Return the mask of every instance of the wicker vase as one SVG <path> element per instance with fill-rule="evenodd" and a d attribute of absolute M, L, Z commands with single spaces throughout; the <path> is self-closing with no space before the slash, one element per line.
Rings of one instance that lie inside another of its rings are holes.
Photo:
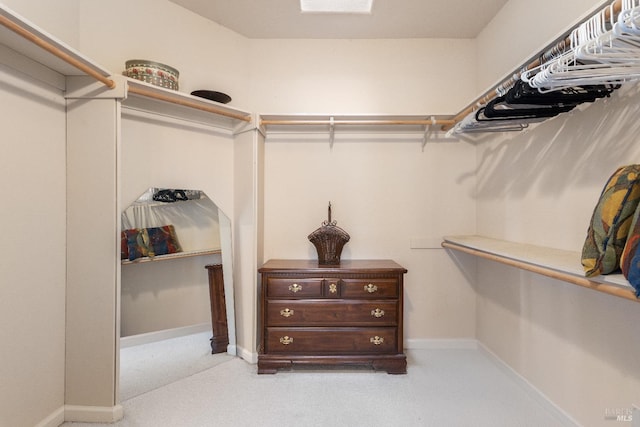
<path fill-rule="evenodd" d="M 340 259 L 343 247 L 350 239 L 349 234 L 341 228 L 337 226 L 335 221 L 331 222 L 331 204 L 329 204 L 328 214 L 328 221 L 324 221 L 321 227 L 317 229 L 307 237 L 314 245 L 318 254 L 318 261 L 320 265 L 336 265 L 340 264 Z"/>

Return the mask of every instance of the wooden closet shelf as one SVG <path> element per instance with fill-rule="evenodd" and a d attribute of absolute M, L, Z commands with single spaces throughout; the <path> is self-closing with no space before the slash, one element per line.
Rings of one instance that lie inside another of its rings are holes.
<path fill-rule="evenodd" d="M 247 112 L 219 103 L 185 93 L 160 87 L 138 80 L 126 77 L 128 92 L 130 94 L 152 99 L 159 101 L 194 110 L 198 110 L 239 122 L 251 123 L 252 119 L 251 114 Z"/>
<path fill-rule="evenodd" d="M 577 285 L 637 302 L 640 301 L 635 295 L 635 291 L 621 274 L 615 274 L 585 278 L 581 263 L 581 254 L 576 252 L 506 241 L 480 236 L 470 235 L 472 236 L 445 236 L 442 244 L 443 248 L 450 249 L 498 262 L 518 268 Z"/>
<path fill-rule="evenodd" d="M 137 264 L 151 262 L 164 261 L 185 258 L 218 254 L 221 254 L 221 249 L 206 249 L 200 250 L 190 251 L 164 255 L 159 255 L 152 258 L 147 257 L 139 258 L 133 261 L 125 260 L 121 261 L 122 265 Z"/>
<path fill-rule="evenodd" d="M 110 78 L 111 73 L 69 46 L 58 40 L 54 37 L 3 5 L 0 5 L 0 43 L 65 76 L 78 75 L 88 75 L 110 88 L 115 88 L 115 82 Z"/>

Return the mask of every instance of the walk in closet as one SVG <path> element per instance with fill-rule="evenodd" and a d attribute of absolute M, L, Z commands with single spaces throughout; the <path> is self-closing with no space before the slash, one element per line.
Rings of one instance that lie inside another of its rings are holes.
<path fill-rule="evenodd" d="M 633 335 L 640 313 L 633 289 L 621 274 L 584 278 L 579 256 L 592 214 L 606 180 L 619 166 L 640 163 L 640 90 L 634 65 L 626 63 L 634 82 L 620 74 L 599 97 L 542 120 L 526 120 L 491 129 L 478 124 L 478 111 L 492 101 L 498 110 L 511 108 L 501 101 L 522 71 L 531 80 L 537 68 L 575 47 L 574 31 L 589 20 L 603 41 L 620 13 L 630 9 L 627 22 L 640 28 L 639 2 L 586 0 L 523 2 L 510 0 L 475 38 L 421 39 L 250 39 L 167 0 L 114 0 L 108 7 L 76 0 L 10 0 L 0 8 L 0 64 L 4 125 L 4 193 L 13 197 L 5 223 L 11 224 L 3 254 L 6 282 L 2 302 L 4 341 L 9 349 L 1 376 L 13 391 L 0 394 L 0 411 L 11 425 L 56 426 L 67 420 L 113 422 L 123 417 L 118 391 L 118 351 L 124 328 L 120 320 L 127 309 L 140 310 L 139 317 L 163 317 L 162 310 L 180 305 L 170 285 L 196 271 L 184 288 L 191 294 L 180 309 L 194 316 L 189 321 L 132 330 L 132 334 L 208 321 L 207 264 L 223 263 L 230 352 L 252 364 L 257 362 L 259 267 L 270 259 L 316 259 L 317 253 L 306 237 L 322 223 L 330 200 L 334 219 L 352 236 L 342 253 L 342 259 L 392 259 L 408 270 L 403 280 L 403 333 L 409 379 L 412 349 L 450 348 L 479 350 L 529 390 L 535 400 L 568 425 L 610 425 L 607 415 L 640 407 L 640 341 Z M 121 262 L 121 213 L 149 188 L 200 190 L 217 206 L 221 249 L 174 259 Z M 122 76 L 125 60 L 144 54 L 181 69 L 181 91 L 164 89 Z M 161 311 L 146 316 L 139 288 L 122 282 L 127 275 L 142 277 L 149 300 L 161 301 Z M 192 89 L 225 89 L 235 100 L 226 106 L 189 95 Z"/>

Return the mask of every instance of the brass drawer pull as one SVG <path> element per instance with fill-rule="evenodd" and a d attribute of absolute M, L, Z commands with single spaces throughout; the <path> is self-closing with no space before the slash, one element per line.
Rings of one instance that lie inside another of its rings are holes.
<path fill-rule="evenodd" d="M 378 288 L 377 286 L 370 283 L 369 284 L 364 286 L 364 290 L 369 293 L 373 293 L 377 292 Z"/>
<path fill-rule="evenodd" d="M 334 294 L 337 293 L 337 285 L 335 283 L 331 283 L 329 286 L 329 289 L 330 293 Z"/>
<path fill-rule="evenodd" d="M 286 318 L 290 317 L 294 315 L 294 310 L 287 308 L 284 309 L 280 311 L 280 315 Z"/>
<path fill-rule="evenodd" d="M 384 338 L 382 337 L 376 336 L 370 338 L 370 342 L 374 344 L 375 345 L 380 345 L 384 343 Z"/>
<path fill-rule="evenodd" d="M 282 343 L 284 345 L 288 345 L 292 343 L 293 343 L 294 340 L 293 337 L 285 336 L 280 338 L 280 343 Z"/>
<path fill-rule="evenodd" d="M 288 289 L 293 292 L 296 293 L 302 290 L 302 287 L 296 283 L 295 283 L 291 285 L 290 285 Z"/>
<path fill-rule="evenodd" d="M 385 314 L 384 310 L 377 308 L 376 309 L 371 311 L 371 315 L 377 318 L 382 318 Z"/>

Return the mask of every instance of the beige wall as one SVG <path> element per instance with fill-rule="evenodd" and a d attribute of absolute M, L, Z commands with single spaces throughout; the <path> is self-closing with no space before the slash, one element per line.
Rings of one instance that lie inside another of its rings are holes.
<path fill-rule="evenodd" d="M 113 97 L 116 92 L 109 92 L 109 97 L 88 102 L 83 99 L 67 99 L 66 129 L 67 217 L 68 232 L 66 237 L 67 251 L 66 265 L 65 404 L 65 417 L 71 416 L 67 410 L 90 407 L 97 408 L 113 417 L 118 393 L 117 387 L 118 369 L 117 359 L 119 326 L 117 319 L 120 284 L 119 263 L 119 192 L 118 161 L 120 145 L 120 136 L 117 118 L 119 114 L 119 104 Z M 87 236 L 97 243 L 87 247 Z M 75 83 L 77 79 L 67 78 L 68 84 Z M 105 384 L 100 389 L 94 384 Z"/>
<path fill-rule="evenodd" d="M 509 0 L 497 15 L 483 30 L 476 39 L 477 47 L 477 60 L 476 79 L 478 90 L 483 92 L 504 79 L 510 77 L 515 70 L 536 55 L 539 51 L 562 35 L 585 17 L 591 16 L 605 1 L 599 0 L 537 0 L 533 2 L 525 0 Z"/>
<path fill-rule="evenodd" d="M 478 295 L 477 335 L 479 340 L 584 425 L 609 425 L 603 418 L 607 408 L 631 408 L 640 395 L 640 367 L 636 355 L 640 354 L 640 342 L 635 337 L 635 326 L 640 320 L 640 314 L 636 303 L 487 262 L 479 262 L 476 288 Z M 479 144 L 478 184 L 478 233 L 497 238 L 577 251 L 581 251 L 592 212 L 605 182 L 618 166 L 640 162 L 640 149 L 637 144 L 638 124 L 638 88 L 631 88 L 614 94 L 610 100 L 601 100 L 585 109 L 547 122 L 528 132 Z"/>
<path fill-rule="evenodd" d="M 253 98 L 252 108 L 260 113 L 383 114 L 455 114 L 469 95 L 475 93 L 475 41 L 466 39 L 447 40 L 419 39 L 401 40 L 251 40 L 250 49 L 252 63 L 249 81 Z"/>
<path fill-rule="evenodd" d="M 165 330 L 206 324 L 211 322 L 207 271 L 204 265 L 221 263 L 219 254 L 196 257 L 122 266 L 121 321 L 121 337 Z M 204 341 L 205 347 L 208 341 Z"/>
<path fill-rule="evenodd" d="M 27 20 L 33 23 L 67 45 L 77 49 L 79 48 L 80 21 L 79 16 L 79 5 L 82 0 L 69 0 L 47 1 L 45 2 L 37 0 L 7 0 L 2 2 L 7 7 Z"/>
<path fill-rule="evenodd" d="M 2 345 L 0 369 L 0 424 L 10 426 L 32 426 L 64 406 L 65 338 L 65 272 L 66 206 L 65 133 L 65 103 L 61 90 L 31 79 L 0 64 L 0 89 L 2 96 L 0 111 L 3 117 L 0 163 L 0 187 L 4 196 L 2 204 L 3 242 L 0 246 L 0 272 L 2 283 L 0 287 L 0 338 Z M 7 57 L 3 56 L 0 63 L 4 63 Z"/>
<path fill-rule="evenodd" d="M 477 338 L 582 425 L 606 426 L 612 423 L 604 420 L 605 410 L 630 409 L 640 395 L 640 365 L 636 357 L 640 352 L 640 342 L 635 338 L 634 325 L 640 321 L 640 314 L 636 303 L 486 261 L 477 261 Z M 481 138 L 478 148 L 477 179 L 477 226 L 479 235 L 581 252 L 591 214 L 606 180 L 619 165 L 640 163 L 640 151 L 636 137 L 640 128 L 637 123 L 639 90 L 632 86 L 616 93 L 611 97 L 544 123 L 523 133 Z M 540 19 L 525 20 L 521 2 L 511 0 L 499 15 L 499 28 L 492 23 L 478 39 L 479 56 L 485 55 L 495 69 L 492 76 L 483 76 L 492 69 L 479 58 L 480 75 L 486 85 L 508 66 L 497 59 L 510 54 L 499 48 L 506 43 L 531 44 L 525 35 L 507 28 L 509 22 L 518 22 L 525 26 L 538 24 Z M 470 272 L 475 268 L 475 261 L 465 256 L 456 256 Z M 583 4 L 587 8 L 601 2 L 574 1 L 576 9 Z M 574 12 L 558 10 L 568 21 Z"/>

